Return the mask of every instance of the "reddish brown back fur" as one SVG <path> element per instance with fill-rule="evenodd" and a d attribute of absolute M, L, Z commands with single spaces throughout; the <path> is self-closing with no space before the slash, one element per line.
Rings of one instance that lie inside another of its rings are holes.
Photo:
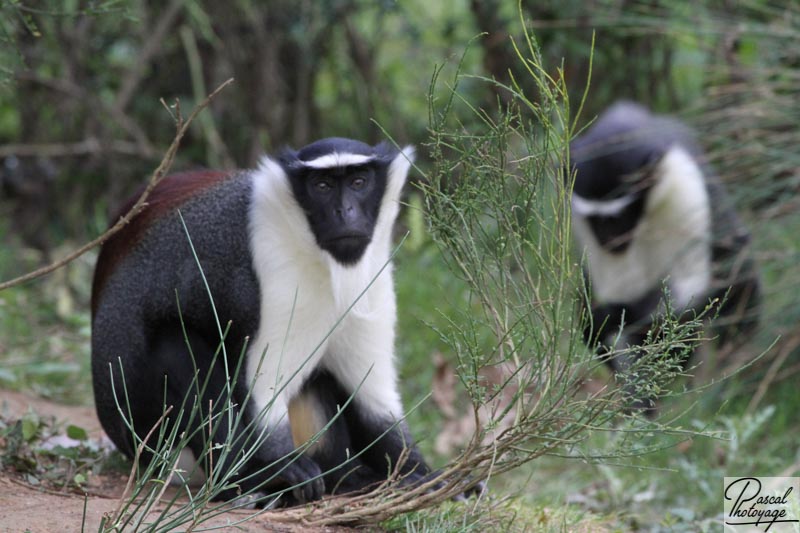
<path fill-rule="evenodd" d="M 92 315 L 94 315 L 100 295 L 108 279 L 119 263 L 135 245 L 154 221 L 168 213 L 200 192 L 230 177 L 232 172 L 205 170 L 207 171 L 192 171 L 174 174 L 166 177 L 156 186 L 148 197 L 146 207 L 124 227 L 103 244 L 96 265 L 93 282 L 91 304 Z M 144 189 L 142 188 L 125 202 L 112 218 L 112 225 L 132 208 Z"/>

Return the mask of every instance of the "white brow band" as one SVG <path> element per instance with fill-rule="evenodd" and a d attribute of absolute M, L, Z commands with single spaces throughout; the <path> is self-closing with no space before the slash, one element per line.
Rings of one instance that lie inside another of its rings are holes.
<path fill-rule="evenodd" d="M 585 199 L 574 193 L 572 199 L 572 207 L 574 212 L 580 215 L 585 216 L 599 215 L 604 216 L 612 216 L 617 215 L 637 199 L 634 195 L 627 195 L 623 197 L 607 201 L 589 200 Z"/>
<path fill-rule="evenodd" d="M 355 165 L 361 165 L 369 162 L 373 160 L 375 156 L 347 153 L 333 152 L 309 161 L 301 161 L 302 166 L 318 169 L 334 168 Z"/>

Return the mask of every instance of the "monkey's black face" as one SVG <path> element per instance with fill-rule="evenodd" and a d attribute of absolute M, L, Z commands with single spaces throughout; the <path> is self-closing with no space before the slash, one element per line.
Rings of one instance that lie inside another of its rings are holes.
<path fill-rule="evenodd" d="M 341 264 L 350 265 L 357 263 L 363 255 L 372 238 L 386 184 L 385 169 L 375 161 L 367 164 L 321 169 L 309 169 L 293 179 L 296 197 L 306 213 L 311 229 L 320 248 L 328 252 Z"/>
<path fill-rule="evenodd" d="M 327 138 L 315 142 L 297 151 L 286 150 L 279 160 L 287 173 L 294 196 L 304 212 L 319 247 L 330 254 L 341 265 L 354 265 L 362 258 L 373 237 L 387 183 L 389 168 L 398 151 L 383 142 L 373 147 L 355 140 L 340 138 Z"/>
<path fill-rule="evenodd" d="M 573 193 L 573 209 L 575 213 L 585 217 L 598 243 L 611 253 L 622 253 L 627 249 L 632 239 L 634 231 L 643 215 L 647 195 L 653 184 L 656 154 L 643 148 L 627 149 L 578 162 L 575 164 L 576 175 Z"/>

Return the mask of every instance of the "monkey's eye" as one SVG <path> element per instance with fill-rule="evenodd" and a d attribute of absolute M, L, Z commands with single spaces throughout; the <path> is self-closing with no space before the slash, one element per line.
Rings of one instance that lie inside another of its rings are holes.
<path fill-rule="evenodd" d="M 366 178 L 362 176 L 356 176 L 356 177 L 352 179 L 350 183 L 350 187 L 355 190 L 358 190 L 363 189 L 366 184 Z"/>
<path fill-rule="evenodd" d="M 332 189 L 332 185 L 328 181 L 324 180 L 318 180 L 313 183 L 313 186 L 316 191 L 322 193 L 327 193 Z"/>

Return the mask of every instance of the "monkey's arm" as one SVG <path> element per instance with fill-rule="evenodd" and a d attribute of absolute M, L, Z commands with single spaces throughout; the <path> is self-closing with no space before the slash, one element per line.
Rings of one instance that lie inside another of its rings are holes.
<path fill-rule="evenodd" d="M 332 342 L 331 355 L 326 361 L 326 367 L 343 387 L 345 394 L 352 397 L 352 415 L 348 420 L 355 449 L 362 451 L 364 462 L 385 478 L 398 468 L 397 474 L 410 482 L 418 480 L 431 472 L 415 445 L 405 422 L 393 358 L 393 347 L 394 337 L 387 322 L 381 319 L 387 313 L 377 313 L 372 319 L 356 320 L 348 324 L 351 335 L 342 337 L 346 342 Z"/>
<path fill-rule="evenodd" d="M 390 337 L 373 338 L 376 344 L 364 343 L 358 352 L 350 351 L 347 357 L 333 359 L 338 363 L 328 368 L 352 399 L 347 416 L 348 431 L 351 436 L 353 449 L 358 451 L 363 462 L 375 474 L 373 480 L 383 481 L 393 476 L 397 477 L 401 486 L 416 485 L 438 478 L 441 473 L 431 469 L 424 459 L 411 434 L 403 414 L 392 359 L 387 352 L 380 353 L 373 351 L 376 346 L 389 347 Z M 483 492 L 485 484 L 481 482 L 453 499 L 459 499 Z M 446 480 L 440 479 L 433 488 L 441 486 Z"/>
<path fill-rule="evenodd" d="M 584 339 L 591 346 L 609 344 L 624 325 L 627 334 L 635 336 L 636 341 L 643 340 L 652 322 L 652 317 L 662 299 L 663 291 L 659 288 L 650 291 L 634 302 L 614 302 L 592 305 L 590 312 L 592 320 L 584 327 Z M 632 340 L 631 344 L 639 343 Z"/>

